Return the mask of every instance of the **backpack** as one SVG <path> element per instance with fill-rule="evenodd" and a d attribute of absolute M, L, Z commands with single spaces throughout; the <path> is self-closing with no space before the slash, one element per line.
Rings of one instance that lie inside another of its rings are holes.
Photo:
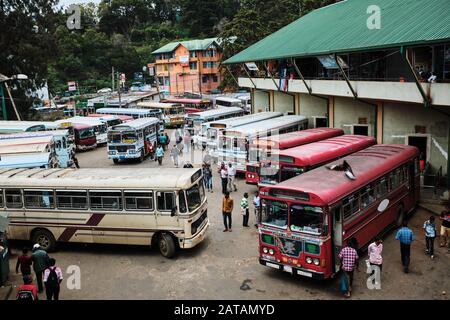
<path fill-rule="evenodd" d="M 57 274 L 55 270 L 55 268 L 49 268 L 50 272 L 47 279 L 46 285 L 53 287 L 57 287 L 59 284 L 59 280 Z"/>
<path fill-rule="evenodd" d="M 25 301 L 34 301 L 35 299 L 35 297 L 32 291 L 30 290 L 20 290 L 17 294 L 16 300 Z"/>

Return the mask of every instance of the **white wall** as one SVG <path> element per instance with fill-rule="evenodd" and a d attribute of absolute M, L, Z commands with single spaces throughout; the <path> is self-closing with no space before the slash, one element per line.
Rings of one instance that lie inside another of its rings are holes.
<path fill-rule="evenodd" d="M 286 94 L 281 92 L 275 91 L 274 94 L 274 112 L 280 112 L 292 114 L 295 114 L 294 96 L 292 95 Z"/>

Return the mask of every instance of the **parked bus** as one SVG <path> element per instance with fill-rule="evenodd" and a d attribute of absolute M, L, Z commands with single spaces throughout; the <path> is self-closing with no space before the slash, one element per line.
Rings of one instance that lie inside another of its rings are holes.
<path fill-rule="evenodd" d="M 74 131 L 76 150 L 83 151 L 94 149 L 97 147 L 97 142 L 95 132 L 95 130 L 93 126 L 82 124 L 73 124 L 72 127 Z"/>
<path fill-rule="evenodd" d="M 185 108 L 187 113 L 189 114 L 191 113 L 204 111 L 212 108 L 212 101 L 207 99 L 199 99 L 177 98 L 169 98 L 161 101 L 161 102 L 165 103 L 169 103 L 182 104 Z"/>
<path fill-rule="evenodd" d="M 55 147 L 53 137 L 49 135 L 44 136 L 10 139 L 0 139 L 0 168 L 54 168 L 58 167 L 58 161 L 55 154 Z"/>
<path fill-rule="evenodd" d="M 106 123 L 108 128 L 122 123 L 124 121 L 117 115 L 112 115 L 100 114 L 96 113 L 94 114 L 89 114 L 88 117 L 91 118 L 96 118 L 105 123 Z M 129 120 L 133 120 L 133 118 L 129 117 L 126 118 Z"/>
<path fill-rule="evenodd" d="M 244 105 L 243 105 L 241 100 L 236 98 L 226 97 L 218 97 L 216 98 L 215 99 L 216 107 L 220 108 L 221 107 L 239 107 L 243 109 L 244 109 Z"/>
<path fill-rule="evenodd" d="M 162 119 L 164 122 L 164 127 L 177 128 L 184 126 L 185 122 L 185 117 L 186 113 L 185 109 L 181 104 L 177 103 L 171 103 L 149 102 L 142 102 L 138 103 L 138 107 L 145 109 L 156 110 L 160 110 L 162 114 Z"/>
<path fill-rule="evenodd" d="M 326 128 L 317 128 L 315 129 L 308 129 L 301 131 L 267 137 L 263 137 L 252 141 L 250 145 L 249 156 L 249 161 L 246 168 L 246 182 L 249 184 L 258 184 L 260 181 L 260 161 L 271 157 L 271 154 L 276 153 L 280 150 L 283 150 L 315 142 L 342 135 L 345 133 L 342 129 Z"/>
<path fill-rule="evenodd" d="M 221 130 L 233 128 L 270 119 L 278 118 L 284 115 L 280 112 L 263 112 L 261 113 L 253 114 L 240 117 L 236 117 L 222 120 L 217 120 L 210 122 L 202 124 L 201 132 L 201 136 L 197 140 L 197 144 L 200 146 L 207 147 L 212 150 L 217 149 L 217 141 Z"/>
<path fill-rule="evenodd" d="M 42 123 L 26 121 L 11 121 L 3 120 L 1 121 L 0 122 L 0 134 L 11 133 L 27 132 L 42 131 L 46 130 L 46 128 Z"/>
<path fill-rule="evenodd" d="M 218 140 L 219 142 L 218 147 L 213 156 L 215 158 L 219 161 L 233 164 L 237 171 L 241 172 L 245 172 L 248 159 L 249 144 L 254 140 L 262 137 L 302 130 L 308 128 L 308 120 L 305 116 L 290 115 L 258 122 L 223 130 Z"/>
<path fill-rule="evenodd" d="M 241 96 L 235 97 L 240 100 L 241 100 L 244 110 L 248 113 L 251 113 L 252 105 L 252 100 L 250 95 L 245 95 Z"/>
<path fill-rule="evenodd" d="M 238 107 L 231 107 L 229 108 L 225 108 L 213 109 L 205 111 L 194 113 L 187 115 L 186 120 L 186 128 L 192 136 L 199 134 L 202 127 L 202 124 L 213 121 L 217 121 L 225 119 L 234 118 L 239 117 L 245 115 L 242 109 Z"/>
<path fill-rule="evenodd" d="M 9 170 L 0 170 L 0 211 L 7 212 L 9 217 L 8 238 L 15 240 L 31 240 L 32 244 L 37 243 L 47 251 L 53 251 L 58 242 L 67 242 L 154 246 L 167 258 L 174 257 L 177 248 L 187 249 L 195 247 L 204 239 L 209 223 L 207 212 L 207 202 L 201 169 L 150 169 L 146 168 L 140 169 L 138 174 L 134 168 L 97 169 Z"/>
<path fill-rule="evenodd" d="M 262 203 L 262 222 L 259 227 L 260 263 L 269 267 L 295 274 L 317 279 L 327 279 L 339 271 L 340 260 L 337 255 L 350 238 L 355 238 L 357 242 L 357 249 L 364 248 L 378 235 L 394 225 L 399 226 L 415 206 L 419 198 L 420 189 L 419 150 L 415 147 L 403 145 L 376 145 L 326 165 L 274 186 L 266 186 L 260 189 Z"/>
<path fill-rule="evenodd" d="M 88 125 L 94 128 L 97 144 L 98 145 L 106 145 L 107 141 L 107 129 L 108 127 L 106 121 L 102 121 L 98 118 L 84 117 L 74 117 L 57 121 L 55 122 L 61 124 L 64 123 L 81 124 Z"/>
<path fill-rule="evenodd" d="M 72 158 L 72 154 L 75 148 L 74 144 L 71 143 L 69 131 L 67 130 L 54 130 L 52 131 L 31 132 L 3 135 L 0 136 L 0 141 L 8 140 L 11 141 L 28 141 L 33 142 L 35 138 L 49 137 L 53 137 L 54 147 L 54 151 L 58 162 L 58 166 L 62 168 L 70 167 Z"/>
<path fill-rule="evenodd" d="M 336 137 L 280 151 L 276 154 L 272 154 L 270 158 L 261 162 L 260 173 L 260 178 L 259 185 L 276 184 L 297 176 L 303 173 L 356 152 L 372 146 L 376 144 L 375 138 L 361 135 L 344 135 Z"/>
<path fill-rule="evenodd" d="M 155 117 L 161 120 L 162 120 L 161 111 L 159 110 L 142 109 L 132 108 L 99 108 L 96 112 L 100 114 L 122 115 L 126 116 L 130 116 L 134 118 L 134 119 L 145 118 L 153 118 Z"/>
<path fill-rule="evenodd" d="M 111 127 L 108 131 L 108 157 L 116 164 L 118 164 L 120 160 L 139 159 L 141 163 L 146 157 L 156 151 L 157 137 L 158 136 L 160 123 L 158 118 L 142 118 L 126 123 Z"/>

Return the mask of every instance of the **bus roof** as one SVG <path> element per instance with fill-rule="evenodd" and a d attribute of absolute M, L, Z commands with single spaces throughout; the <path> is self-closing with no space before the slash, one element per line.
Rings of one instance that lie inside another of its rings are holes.
<path fill-rule="evenodd" d="M 282 150 L 298 146 L 307 144 L 318 141 L 342 135 L 345 133 L 342 129 L 328 128 L 316 128 L 314 129 L 308 129 L 300 131 L 293 132 L 267 137 L 262 137 L 258 139 L 253 141 L 253 146 L 269 147 Z"/>
<path fill-rule="evenodd" d="M 69 118 L 55 121 L 58 123 L 63 123 L 67 122 L 75 124 L 86 124 L 94 126 L 102 125 L 106 124 L 104 122 L 99 119 L 101 118 L 85 117 L 71 117 L 73 118 Z"/>
<path fill-rule="evenodd" d="M 4 140 L 0 140 L 0 155 L 8 154 L 31 153 L 37 153 L 46 151 L 48 145 L 53 144 L 53 136 L 45 136 L 41 137 L 29 138 L 14 139 Z"/>
<path fill-rule="evenodd" d="M 97 108 L 97 113 L 104 114 L 121 114 L 140 115 L 146 115 L 152 113 L 149 109 L 128 108 L 127 108 L 99 108 L 98 110 Z"/>
<path fill-rule="evenodd" d="M 68 130 L 52 130 L 50 131 L 27 132 L 15 133 L 0 135 L 0 141 L 3 140 L 26 139 L 30 139 L 33 138 L 51 136 L 66 136 L 70 133 L 69 132 Z"/>
<path fill-rule="evenodd" d="M 88 188 L 103 188 L 108 191 L 112 188 L 123 189 L 125 185 L 127 189 L 133 188 L 137 190 L 142 189 L 166 189 L 170 190 L 174 189 L 187 188 L 193 184 L 192 178 L 196 174 L 201 174 L 201 169 L 147 168 L 141 168 L 138 173 L 136 169 L 130 168 L 111 169 L 107 168 L 97 168 L 95 169 L 56 169 L 42 170 L 36 169 L 24 170 L 0 170 L 0 187 L 13 187 L 38 188 L 42 189 L 49 188 L 60 188 L 63 190 L 68 188 L 84 190 Z"/>
<path fill-rule="evenodd" d="M 333 160 L 367 148 L 376 144 L 375 138 L 361 135 L 344 135 L 342 136 L 336 137 L 288 149 L 279 151 L 280 161 L 282 161 L 281 157 L 290 157 L 295 159 L 295 164 L 306 167 L 313 166 Z"/>
<path fill-rule="evenodd" d="M 297 177 L 290 179 L 275 186 L 271 189 L 289 190 L 306 193 L 310 194 L 310 199 L 322 205 L 329 205 L 350 194 L 387 173 L 391 170 L 405 162 L 419 156 L 419 150 L 415 147 L 404 145 L 376 145 L 331 163 L 330 165 L 341 165 L 344 160 L 350 165 L 357 180 L 350 180 L 343 171 L 337 171 L 328 169 L 328 165 L 306 172 Z"/>
<path fill-rule="evenodd" d="M 169 99 L 165 99 L 161 102 L 173 103 L 190 104 L 201 104 L 208 103 L 212 102 L 209 100 L 201 99 L 197 99 L 179 98 L 167 98 Z"/>
<path fill-rule="evenodd" d="M 245 136 L 267 131 L 274 130 L 283 126 L 296 123 L 305 122 L 309 120 L 305 116 L 295 115 L 288 115 L 284 116 L 248 124 L 234 128 L 232 128 L 229 130 L 225 129 L 222 133 L 224 136 L 231 135 L 245 135 Z"/>
<path fill-rule="evenodd" d="M 219 97 L 215 98 L 216 101 L 220 101 L 229 102 L 234 103 L 232 102 L 240 103 L 243 101 L 241 100 L 236 98 L 224 97 Z"/>
<path fill-rule="evenodd" d="M 124 123 L 120 124 L 110 127 L 110 131 L 115 131 L 136 130 L 144 128 L 150 125 L 157 124 L 159 123 L 159 119 L 150 117 L 148 118 L 143 118 Z"/>
<path fill-rule="evenodd" d="M 142 108 L 157 109 L 166 109 L 177 108 L 181 107 L 181 104 L 179 103 L 170 103 L 154 102 L 150 102 L 146 101 L 148 102 L 142 102 L 137 104 L 137 106 Z"/>
<path fill-rule="evenodd" d="M 226 119 L 222 120 L 209 122 L 208 125 L 211 127 L 224 128 L 232 128 L 249 124 L 257 122 L 275 118 L 283 116 L 283 113 L 279 112 L 264 112 L 260 113 L 252 114 L 241 117 Z"/>
<path fill-rule="evenodd" d="M 51 154 L 48 152 L 41 152 L 43 153 L 38 153 L 16 154 L 6 155 L 2 156 L 0 163 L 0 168 L 15 168 L 13 169 L 6 169 L 8 170 L 3 169 L 3 171 L 7 171 L 12 170 L 16 171 L 23 170 L 17 168 L 35 168 L 48 165 L 50 161 Z"/>
<path fill-rule="evenodd" d="M 24 121 L 8 121 L 2 120 L 4 121 L 0 121 L 0 132 L 19 132 L 34 131 L 39 130 L 43 128 L 45 129 L 45 125 L 41 123 Z"/>
<path fill-rule="evenodd" d="M 105 121 L 118 120 L 121 118 L 117 115 L 103 114 L 89 114 L 88 117 L 91 118 L 98 118 Z"/>
<path fill-rule="evenodd" d="M 73 123 L 73 128 L 78 130 L 89 129 L 94 129 L 94 126 L 92 125 L 77 123 Z"/>
<path fill-rule="evenodd" d="M 200 118 L 206 118 L 214 116 L 225 115 L 242 112 L 242 108 L 238 107 L 220 107 L 222 108 L 213 109 L 201 112 L 193 113 L 189 115 L 189 117 Z"/>

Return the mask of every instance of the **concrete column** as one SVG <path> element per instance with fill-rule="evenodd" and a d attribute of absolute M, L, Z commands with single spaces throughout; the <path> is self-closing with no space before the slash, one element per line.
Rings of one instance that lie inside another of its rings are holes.
<path fill-rule="evenodd" d="M 383 113 L 384 109 L 383 102 L 378 102 L 377 105 L 376 120 L 377 118 L 377 129 L 376 127 L 377 132 L 376 137 L 378 145 L 383 143 L 383 129 L 384 125 L 383 120 L 384 122 L 384 117 Z"/>
<path fill-rule="evenodd" d="M 270 91 L 269 92 L 269 111 L 273 111 L 272 112 L 275 110 L 274 95 L 274 91 L 272 90 Z"/>
<path fill-rule="evenodd" d="M 329 126 L 330 128 L 334 128 L 334 123 L 335 121 L 334 116 L 335 98 L 333 97 L 329 97 L 328 110 Z"/>
<path fill-rule="evenodd" d="M 251 112 L 252 114 L 256 112 L 255 109 L 255 90 L 253 87 L 251 90 Z"/>
<path fill-rule="evenodd" d="M 299 93 L 295 93 L 294 96 L 294 113 L 295 115 L 299 115 L 301 114 L 300 107 L 300 95 Z"/>

